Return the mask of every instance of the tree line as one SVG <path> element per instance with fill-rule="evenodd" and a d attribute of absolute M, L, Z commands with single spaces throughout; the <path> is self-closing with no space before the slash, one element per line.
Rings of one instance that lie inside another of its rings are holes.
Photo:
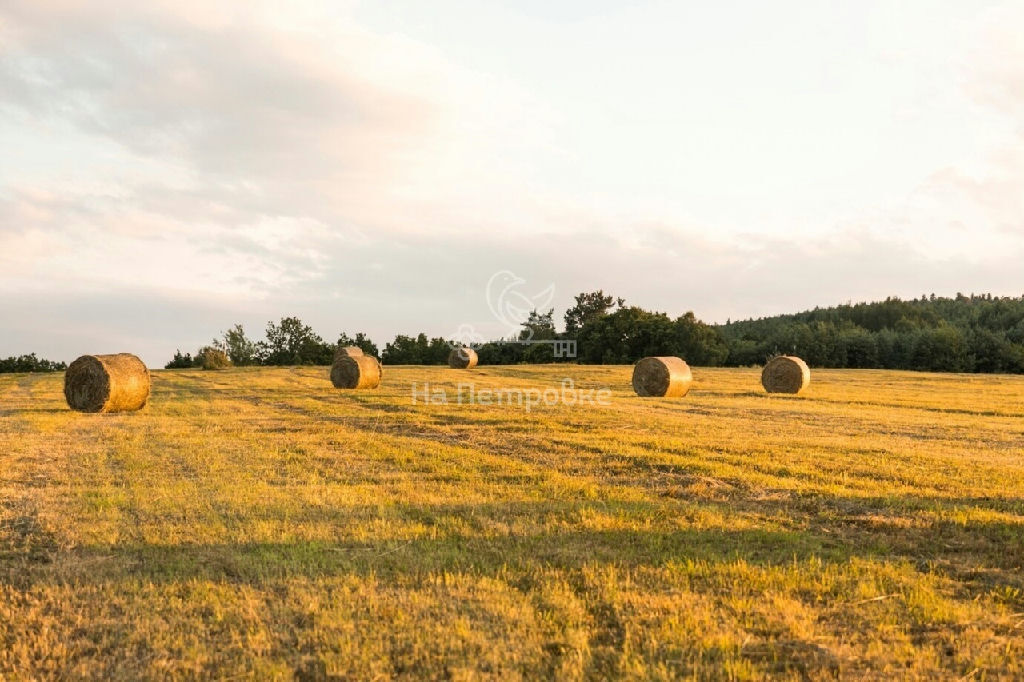
<path fill-rule="evenodd" d="M 563 330 L 558 331 L 553 310 L 532 312 L 517 335 L 476 346 L 481 364 L 576 362 L 587 364 L 628 364 L 650 355 L 676 355 L 697 366 L 758 366 L 776 354 L 796 354 L 815 367 L 842 368 L 878 368 L 960 372 L 1024 373 L 1024 297 L 994 297 L 989 294 L 946 298 L 933 295 L 911 300 L 891 298 L 879 302 L 848 304 L 791 314 L 717 324 L 704 323 L 691 312 L 674 318 L 665 313 L 646 310 L 600 291 L 577 294 L 571 307 L 563 314 Z M 252 342 L 238 324 L 212 345 L 225 351 L 236 365 L 263 364 L 329 364 L 337 344 L 358 346 L 388 364 L 445 365 L 454 341 L 425 334 L 398 335 L 381 350 L 362 332 L 353 338 L 342 332 L 336 345 L 326 343 L 297 318 L 283 318 L 279 324 L 269 323 L 265 341 Z M 562 339 L 577 342 L 577 358 L 556 358 L 550 344 L 536 343 Z M 178 354 L 169 366 L 191 366 L 192 358 Z"/>
<path fill-rule="evenodd" d="M 67 367 L 65 362 L 57 362 L 39 358 L 34 353 L 26 355 L 14 356 L 0 359 L 0 373 L 27 373 L 64 371 Z"/>
<path fill-rule="evenodd" d="M 933 295 L 914 300 L 888 299 L 880 302 L 848 304 L 787 315 L 728 323 L 719 327 L 729 347 L 728 364 L 747 365 L 762 362 L 766 355 L 779 352 L 800 355 L 813 366 L 837 368 L 876 368 L 960 372 L 1024 373 L 1024 298 L 958 294 L 953 299 Z"/>
<path fill-rule="evenodd" d="M 476 346 L 481 364 L 576 362 L 587 364 L 630 364 L 645 356 L 676 355 L 696 366 L 755 366 L 780 353 L 803 357 L 811 366 L 833 368 L 874 368 L 961 372 L 1024 373 L 1024 297 L 995 297 L 990 294 L 948 297 L 929 296 L 908 300 L 891 297 L 879 302 L 848 304 L 790 314 L 716 324 L 704 323 L 691 312 L 677 317 L 631 305 L 601 291 L 580 293 L 562 317 L 562 330 L 558 331 L 553 310 L 532 312 L 517 335 Z M 328 365 L 338 344 L 355 346 L 389 364 L 445 365 L 454 341 L 425 334 L 398 335 L 381 349 L 364 333 L 340 333 L 336 341 L 328 342 L 295 316 L 268 323 L 263 339 L 252 340 L 238 323 L 195 354 L 176 352 L 166 368 L 196 367 L 207 347 L 223 351 L 234 365 Z M 33 354 L 0 361 L 0 372 L 62 371 L 65 364 L 39 359 Z M 555 358 L 551 346 L 535 341 L 576 340 L 577 358 Z"/>
<path fill-rule="evenodd" d="M 630 364 L 645 356 L 676 355 L 697 366 L 758 366 L 777 354 L 797 354 L 814 367 L 899 369 L 952 372 L 1024 373 L 1024 297 L 995 297 L 990 294 L 948 297 L 926 296 L 908 301 L 893 297 L 877 302 L 840 305 L 791 314 L 708 325 L 689 312 L 677 317 L 625 304 L 624 300 L 597 291 L 576 295 L 574 305 L 564 313 L 564 332 L 556 331 L 553 311 L 533 312 L 517 338 L 486 343 L 477 349 L 482 364 L 544 363 L 574 360 L 553 358 L 551 346 L 522 344 L 515 341 L 567 339 L 577 340 L 578 362 L 585 364 Z M 385 347 L 385 362 L 396 364 L 443 364 L 447 358 L 445 340 L 403 336 Z"/>
<path fill-rule="evenodd" d="M 265 331 L 265 338 L 261 340 L 250 340 L 241 324 L 237 324 L 212 341 L 209 345 L 199 349 L 194 355 L 177 350 L 171 361 L 164 365 L 166 369 L 201 367 L 201 359 L 207 349 L 223 351 L 235 366 L 269 365 L 273 366 L 310 365 L 328 365 L 332 363 L 335 347 L 340 346 L 357 346 L 367 355 L 378 356 L 378 347 L 363 333 L 357 333 L 353 338 L 342 332 L 335 343 L 328 343 L 309 326 L 296 317 L 284 317 L 279 323 L 269 322 Z"/>

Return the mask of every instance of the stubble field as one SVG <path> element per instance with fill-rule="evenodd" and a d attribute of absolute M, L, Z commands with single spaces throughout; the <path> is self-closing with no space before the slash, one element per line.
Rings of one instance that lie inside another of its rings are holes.
<path fill-rule="evenodd" d="M 476 370 L 388 366 L 381 390 L 334 391 L 323 368 L 154 372 L 151 404 L 138 414 L 86 415 L 69 411 L 62 400 L 62 375 L 0 375 L 0 678 L 77 677 L 441 678 L 785 678 L 1018 679 L 1024 676 L 1024 377 L 939 375 L 880 371 L 816 371 L 808 393 L 794 397 L 767 396 L 754 369 L 696 369 L 694 390 L 684 399 L 640 399 L 629 388 L 630 367 L 482 367 Z M 612 389 L 609 404 L 536 406 L 457 404 L 459 382 L 481 389 L 558 389 L 567 376 L 581 389 Z M 449 404 L 413 403 L 413 386 L 447 390 Z"/>

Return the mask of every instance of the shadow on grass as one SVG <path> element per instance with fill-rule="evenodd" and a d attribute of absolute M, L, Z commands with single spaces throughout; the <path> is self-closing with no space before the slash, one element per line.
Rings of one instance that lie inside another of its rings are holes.
<path fill-rule="evenodd" d="M 676 562 L 722 563 L 739 561 L 758 566 L 782 566 L 813 558 L 836 565 L 858 558 L 889 562 L 909 562 L 922 572 L 937 572 L 958 582 L 965 594 L 975 595 L 995 588 L 1024 593 L 1024 524 L 1005 521 L 985 521 L 912 523 L 914 510 L 968 508 L 1015 512 L 1024 506 L 1024 499 L 897 498 L 893 499 L 824 498 L 811 507 L 807 500 L 777 500 L 683 505 L 673 502 L 604 502 L 592 501 L 515 502 L 478 505 L 393 505 L 309 509 L 307 514 L 288 513 L 296 527 L 337 528 L 339 540 L 164 545 L 137 543 L 80 547 L 53 561 L 69 571 L 65 576 L 22 576 L 30 581 L 56 579 L 86 582 L 122 577 L 166 582 L 197 578 L 255 583 L 274 578 L 373 575 L 401 581 L 449 572 L 468 572 L 488 576 L 541 569 L 576 571 L 586 566 L 605 565 L 626 568 L 660 567 Z M 390 538 L 366 541 L 345 540 L 346 529 L 376 518 L 395 523 L 395 528 L 415 528 L 419 536 L 410 540 Z M 735 517 L 741 529 L 676 527 L 675 519 L 697 511 L 706 506 Z M 238 510 L 242 525 L 282 521 L 282 516 L 265 510 Z M 584 520 L 604 514 L 595 523 L 604 523 L 610 517 L 649 529 L 591 529 Z M 501 524 L 515 520 L 536 519 L 544 532 L 515 534 Z M 104 568 L 94 573 L 76 568 L 79 563 Z M 28 543 L 22 531 L 19 542 Z"/>
<path fill-rule="evenodd" d="M 743 559 L 757 563 L 791 562 L 794 556 L 825 556 L 832 560 L 841 560 L 841 553 L 830 552 L 802 534 L 754 532 L 694 531 L 667 532 L 593 531 L 519 537 L 495 537 L 451 536 L 440 539 L 388 540 L 377 542 L 324 542 L 258 543 L 231 545 L 135 545 L 88 549 L 85 554 L 114 554 L 122 564 L 132 565 L 131 574 L 153 580 L 204 578 L 259 582 L 268 578 L 300 576 L 314 577 L 350 574 L 397 578 L 456 572 L 493 576 L 505 570 L 522 571 L 540 567 L 573 570 L 595 564 L 635 567 L 687 560 L 721 562 Z"/>
<path fill-rule="evenodd" d="M 60 403 L 56 406 L 52 407 L 6 407 L 0 410 L 0 417 L 10 417 L 22 415 L 37 414 L 45 414 L 68 413 L 73 412 L 64 402 L 64 400 L 62 392 L 59 396 Z M 52 399 L 47 398 L 44 402 L 52 402 Z M 34 400 L 33 402 L 43 402 L 43 400 Z M 26 405 L 30 401 L 25 401 Z"/>
<path fill-rule="evenodd" d="M 675 565 L 691 572 L 687 581 L 695 591 L 728 592 L 732 583 L 742 592 L 742 577 L 718 576 L 716 565 L 742 561 L 756 567 L 793 567 L 812 558 L 837 566 L 856 558 L 915 563 L 918 572 L 932 572 L 928 557 L 942 556 L 944 540 L 959 544 L 959 556 L 976 574 L 944 573 L 957 582 L 956 597 L 965 602 L 999 588 L 1024 594 L 1022 525 L 1003 521 L 931 524 L 907 527 L 849 525 L 836 515 L 893 517 L 899 512 L 968 508 L 1009 512 L 1021 509 L 1024 499 L 869 498 L 834 498 L 686 504 L 673 500 L 604 503 L 595 500 L 427 505 L 386 504 L 361 507 L 312 507 L 292 518 L 298 526 L 320 523 L 341 535 L 356 522 L 371 518 L 408 521 L 437 530 L 436 537 L 358 541 L 304 541 L 159 545 L 142 543 L 93 546 L 55 552 L 51 563 L 42 563 L 37 554 L 50 548 L 33 535 L 46 533 L 35 518 L 23 515 L 0 525 L 0 584 L 11 583 L 16 589 L 33 590 L 43 585 L 100 586 L 116 583 L 163 584 L 207 581 L 285 590 L 279 582 L 293 578 L 364 577 L 401 589 L 432 588 L 440 576 L 462 573 L 497 579 L 525 593 L 533 593 L 550 569 L 562 573 L 589 613 L 587 678 L 621 677 L 619 663 L 627 643 L 622 613 L 586 576 L 584 568 L 606 566 L 629 569 Z M 771 628 L 761 631 L 754 622 L 737 655 L 770 675 L 794 674 L 803 680 L 839 677 L 847 665 L 856 666 L 822 644 Z M 673 527 L 675 518 L 709 506 L 733 514 L 738 522 L 755 523 L 754 504 L 759 512 L 787 512 L 793 528 L 698 529 Z M 315 653 L 290 649 L 284 654 L 298 679 L 326 679 L 328 665 Z M 497 521 L 525 517 L 539 519 L 544 532 L 488 535 L 482 519 Z M 646 517 L 652 526 L 635 529 L 585 529 L 586 520 L 600 513 L 634 523 Z M 238 518 L 255 527 L 282 518 L 273 512 L 238 509 Z M 711 648 L 700 655 L 705 670 L 736 656 L 736 650 Z M 25 553 L 24 559 L 3 555 L 3 533 Z M 683 651 L 670 669 L 681 674 L 696 670 Z M 547 650 L 551 671 L 565 652 L 553 641 Z M 454 519 L 470 527 L 464 536 L 442 531 Z M 840 601 L 848 597 L 840 580 L 833 597 Z M 1011 603 L 1014 611 L 1024 610 L 1024 603 Z M 396 671 L 407 662 L 397 659 Z"/>

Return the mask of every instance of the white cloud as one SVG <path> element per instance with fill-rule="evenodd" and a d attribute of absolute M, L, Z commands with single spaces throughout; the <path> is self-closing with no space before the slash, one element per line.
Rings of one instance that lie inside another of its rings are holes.
<path fill-rule="evenodd" d="M 88 345 L 144 348 L 152 363 L 239 320 L 257 332 L 268 318 L 300 313 L 326 336 L 365 329 L 384 341 L 396 332 L 452 333 L 465 322 L 486 330 L 489 319 L 482 290 L 492 272 L 509 269 L 539 285 L 554 283 L 560 308 L 577 292 L 601 287 L 636 304 L 718 320 L 896 294 L 966 290 L 1019 293 L 1024 174 L 1024 59 L 1019 42 L 1024 16 L 1012 2 L 979 10 L 956 4 L 881 4 L 862 10 L 804 6 L 804 23 L 786 23 L 785 12 L 754 12 L 738 24 L 725 10 L 651 2 L 621 10 L 615 4 L 473 6 L 344 3 L 92 2 L 15 0 L 0 7 L 0 141 L 6 152 L 0 176 L 0 305 L 21 315 L 0 338 L 0 355 L 42 348 L 66 358 Z M 83 337 L 60 331 L 62 319 L 82 319 Z M 174 321 L 163 330 L 130 323 L 155 317 Z"/>

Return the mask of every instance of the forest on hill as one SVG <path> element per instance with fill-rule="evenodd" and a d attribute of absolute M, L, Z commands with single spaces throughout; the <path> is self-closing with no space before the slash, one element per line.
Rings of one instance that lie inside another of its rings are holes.
<path fill-rule="evenodd" d="M 958 372 L 1024 372 L 1024 297 L 995 297 L 989 294 L 966 296 L 960 293 L 952 299 L 933 295 L 911 300 L 889 298 L 882 302 L 848 304 L 787 315 L 728 323 L 717 327 L 729 349 L 727 365 L 760 364 L 768 354 L 791 353 L 801 356 L 813 366 L 841 368 L 879 368 Z"/>
<path fill-rule="evenodd" d="M 704 323 L 689 312 L 677 318 L 625 304 L 624 300 L 598 292 L 580 293 L 564 317 L 565 331 L 556 331 L 552 312 L 532 314 L 516 341 L 575 339 L 578 345 L 578 362 L 586 364 L 630 364 L 645 356 L 678 355 L 694 366 L 758 366 L 776 354 L 795 354 L 805 359 L 811 366 L 833 368 L 876 368 L 955 372 L 1024 373 L 1024 297 L 995 297 L 989 294 L 951 297 L 925 296 L 910 301 L 892 297 L 880 302 L 848 304 L 791 314 L 712 325 Z M 443 339 L 401 336 L 384 348 L 384 361 L 394 364 L 432 364 L 444 362 Z M 478 351 L 481 364 L 512 364 L 520 362 L 556 362 L 549 345 L 524 345 L 507 340 L 484 344 Z"/>

